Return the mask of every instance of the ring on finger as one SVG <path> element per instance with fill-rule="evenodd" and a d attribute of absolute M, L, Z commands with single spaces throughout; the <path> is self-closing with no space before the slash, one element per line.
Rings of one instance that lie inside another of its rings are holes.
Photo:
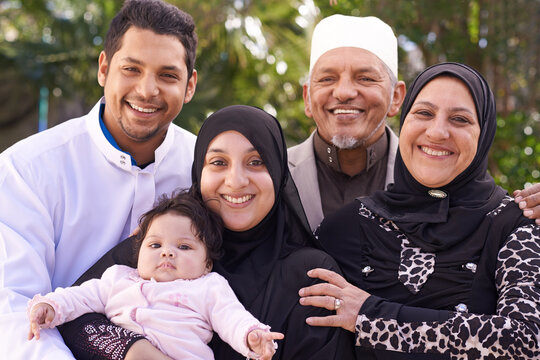
<path fill-rule="evenodd" d="M 339 299 L 340 298 L 335 298 L 334 303 L 334 310 L 336 310 L 336 311 L 342 306 L 343 300 Z"/>

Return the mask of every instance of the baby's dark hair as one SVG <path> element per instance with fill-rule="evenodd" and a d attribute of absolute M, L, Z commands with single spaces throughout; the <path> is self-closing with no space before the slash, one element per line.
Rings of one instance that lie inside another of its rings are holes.
<path fill-rule="evenodd" d="M 166 195 L 161 196 L 153 208 L 141 216 L 139 220 L 139 232 L 134 243 L 135 263 L 137 262 L 141 245 L 153 220 L 159 216 L 171 212 L 187 217 L 191 220 L 193 232 L 201 242 L 205 245 L 207 252 L 207 265 L 211 266 L 213 262 L 221 257 L 222 253 L 222 237 L 223 223 L 220 216 L 208 209 L 202 200 L 189 190 L 180 190 L 175 192 L 169 197 Z"/>

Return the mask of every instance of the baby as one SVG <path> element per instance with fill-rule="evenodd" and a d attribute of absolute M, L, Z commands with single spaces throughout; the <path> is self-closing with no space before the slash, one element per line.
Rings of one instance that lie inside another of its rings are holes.
<path fill-rule="evenodd" d="M 271 359 L 275 351 L 274 339 L 283 339 L 283 334 L 269 331 L 269 326 L 262 324 L 245 309 L 236 297 L 225 278 L 211 271 L 213 262 L 219 257 L 221 244 L 221 220 L 189 192 L 179 192 L 171 198 L 163 196 L 156 206 L 141 217 L 137 239 L 137 269 L 121 265 L 115 265 L 106 270 L 100 279 L 92 279 L 78 286 L 59 288 L 45 296 L 37 295 L 28 303 L 28 316 L 30 323 L 29 340 L 40 337 L 40 328 L 52 328 L 90 312 L 104 313 L 115 324 L 143 335 L 164 353 L 175 359 L 213 359 L 213 353 L 207 344 L 211 339 L 214 331 L 237 351 L 246 357 L 260 359 Z"/>

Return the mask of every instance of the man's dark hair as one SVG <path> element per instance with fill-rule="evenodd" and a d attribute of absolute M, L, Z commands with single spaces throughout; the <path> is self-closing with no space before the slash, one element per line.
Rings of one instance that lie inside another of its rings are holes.
<path fill-rule="evenodd" d="M 182 44 L 185 50 L 185 62 L 188 74 L 188 81 L 191 77 L 195 64 L 197 41 L 197 36 L 195 32 L 195 25 L 191 16 L 174 6 L 159 0 L 126 0 L 123 6 L 117 15 L 112 20 L 108 31 L 105 38 L 104 50 L 109 63 L 113 56 L 121 48 L 123 35 L 132 26 L 142 29 L 150 30 L 159 35 L 171 35 L 177 37 Z"/>
<path fill-rule="evenodd" d="M 171 212 L 180 215 L 185 216 L 191 220 L 193 232 L 201 242 L 205 245 L 207 252 L 207 264 L 212 265 L 215 260 L 219 259 L 222 253 L 222 237 L 223 223 L 220 216 L 208 209 L 202 200 L 188 190 L 181 190 L 172 194 L 171 198 L 165 195 L 161 196 L 154 208 L 142 215 L 139 221 L 139 232 L 134 243 L 135 249 L 136 261 L 138 258 L 140 248 L 143 241 L 153 220 L 157 217 Z"/>

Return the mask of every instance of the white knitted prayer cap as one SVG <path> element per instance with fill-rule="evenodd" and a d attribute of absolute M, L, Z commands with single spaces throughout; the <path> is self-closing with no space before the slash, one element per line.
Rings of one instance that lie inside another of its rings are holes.
<path fill-rule="evenodd" d="M 322 19 L 316 26 L 312 36 L 312 40 L 310 62 L 310 74 L 318 59 L 326 52 L 333 49 L 343 47 L 354 47 L 364 49 L 370 51 L 385 63 L 397 78 L 398 58 L 397 40 L 390 26 L 378 18 L 373 16 L 365 17 L 348 16 L 337 14 Z"/>

